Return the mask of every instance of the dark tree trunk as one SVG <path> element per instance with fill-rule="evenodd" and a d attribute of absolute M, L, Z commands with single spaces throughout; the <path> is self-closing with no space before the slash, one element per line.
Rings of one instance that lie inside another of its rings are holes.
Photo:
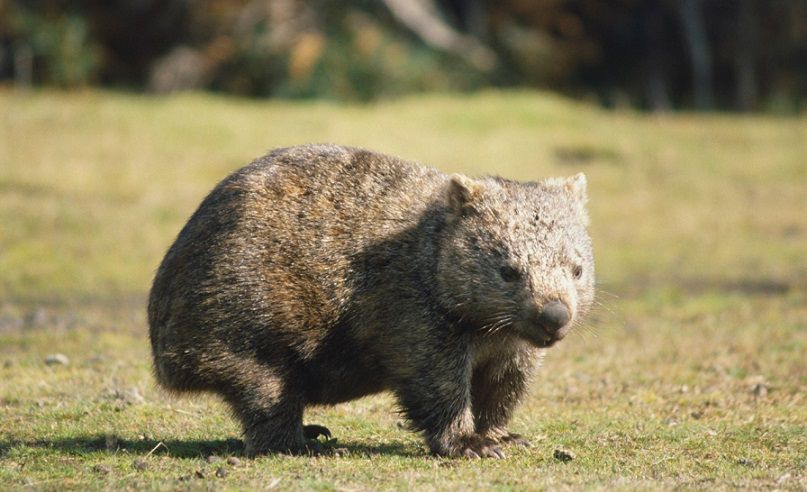
<path fill-rule="evenodd" d="M 641 24 L 642 38 L 645 42 L 644 53 L 644 82 L 648 107 L 655 112 L 668 112 L 672 107 L 669 91 L 669 87 L 666 60 L 669 55 L 665 42 L 665 30 L 664 13 L 656 2 L 649 2 L 642 13 Z"/>
<path fill-rule="evenodd" d="M 712 77 L 712 58 L 708 39 L 704 23 L 701 0 L 681 0 L 679 4 L 681 19 L 685 41 L 690 55 L 693 83 L 693 91 L 695 106 L 699 109 L 712 109 L 714 102 L 714 93 Z"/>
<path fill-rule="evenodd" d="M 34 54 L 31 45 L 23 41 L 20 41 L 14 44 L 13 51 L 13 59 L 14 81 L 16 86 L 23 89 L 31 87 L 33 79 L 34 65 Z"/>
<path fill-rule="evenodd" d="M 735 56 L 735 65 L 737 86 L 736 101 L 737 109 L 743 111 L 751 111 L 756 105 L 758 91 L 756 67 L 756 45 L 758 38 L 755 10 L 753 0 L 739 0 L 739 8 L 737 24 L 737 44 Z"/>
<path fill-rule="evenodd" d="M 483 0 L 448 0 L 443 2 L 447 8 L 456 18 L 461 31 L 482 40 L 486 40 L 488 36 L 487 21 L 487 14 Z"/>

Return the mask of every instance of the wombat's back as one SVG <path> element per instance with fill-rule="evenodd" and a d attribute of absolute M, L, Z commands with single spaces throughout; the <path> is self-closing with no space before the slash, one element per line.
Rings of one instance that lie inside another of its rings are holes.
<path fill-rule="evenodd" d="M 359 149 L 325 145 L 279 149 L 224 179 L 205 199 L 170 247 L 156 275 L 149 300 L 150 333 L 158 380 L 167 388 L 196 390 L 215 389 L 227 382 L 227 374 L 240 363 L 243 353 L 259 351 L 261 360 L 300 358 L 315 351 L 330 328 L 344 315 L 356 281 L 349 276 L 355 253 L 410 227 L 423 215 L 435 190 L 448 179 L 432 169 Z"/>

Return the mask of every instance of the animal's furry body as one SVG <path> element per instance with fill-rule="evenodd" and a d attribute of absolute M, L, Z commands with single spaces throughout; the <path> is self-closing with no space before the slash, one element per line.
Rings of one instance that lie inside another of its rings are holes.
<path fill-rule="evenodd" d="M 280 149 L 227 177 L 205 199 L 176 239 L 157 272 L 149 302 L 149 324 L 157 379 L 164 387 L 178 391 L 210 391 L 222 394 L 243 426 L 247 453 L 299 451 L 324 428 L 301 425 L 306 405 L 332 404 L 391 389 L 415 428 L 422 431 L 432 452 L 450 456 L 503 456 L 498 444 L 523 441 L 506 430 L 507 421 L 544 349 L 564 336 L 593 300 L 593 264 L 585 208 L 585 179 L 581 176 L 522 184 L 496 178 L 473 180 L 364 150 L 325 145 Z M 567 309 L 568 318 L 547 322 L 546 305 Z"/>

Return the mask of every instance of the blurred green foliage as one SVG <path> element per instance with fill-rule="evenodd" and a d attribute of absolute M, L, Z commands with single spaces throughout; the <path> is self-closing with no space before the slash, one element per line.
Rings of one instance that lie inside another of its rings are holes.
<path fill-rule="evenodd" d="M 549 88 L 611 106 L 630 105 L 656 110 L 678 108 L 798 111 L 807 94 L 807 2 L 788 0 L 734 0 L 726 3 L 707 0 L 505 0 L 494 2 L 490 0 L 270 0 L 0 0 L 0 80 L 14 80 L 18 85 L 43 84 L 71 87 L 95 84 L 167 92 L 202 88 L 244 95 L 365 101 L 412 92 L 523 86 Z M 474 51 L 483 51 L 489 63 L 479 63 Z"/>
<path fill-rule="evenodd" d="M 36 78 L 44 83 L 64 87 L 75 87 L 90 83 L 100 68 L 100 51 L 92 38 L 86 17 L 73 12 L 67 12 L 56 15 L 49 15 L 23 6 L 12 10 L 7 21 L 17 40 L 18 47 L 24 44 L 32 60 L 37 60 L 36 69 Z M 32 73 L 34 69 L 33 63 L 31 67 Z"/>

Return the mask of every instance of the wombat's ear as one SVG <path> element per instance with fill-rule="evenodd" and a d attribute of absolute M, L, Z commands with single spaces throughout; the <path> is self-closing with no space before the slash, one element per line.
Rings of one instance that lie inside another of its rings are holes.
<path fill-rule="evenodd" d="M 587 181 L 585 176 L 583 173 L 579 173 L 574 176 L 567 179 L 563 187 L 572 195 L 576 201 L 579 214 L 584 224 L 588 226 L 590 222 L 589 216 L 585 206 L 588 201 L 587 188 Z"/>
<path fill-rule="evenodd" d="M 588 199 L 587 190 L 587 181 L 584 173 L 579 173 L 567 179 L 564 186 L 567 191 L 579 201 L 583 204 L 587 203 Z"/>
<path fill-rule="evenodd" d="M 448 201 L 451 211 L 459 215 L 472 209 L 473 203 L 481 193 L 482 189 L 481 183 L 460 174 L 454 174 L 451 177 L 448 187 Z"/>

